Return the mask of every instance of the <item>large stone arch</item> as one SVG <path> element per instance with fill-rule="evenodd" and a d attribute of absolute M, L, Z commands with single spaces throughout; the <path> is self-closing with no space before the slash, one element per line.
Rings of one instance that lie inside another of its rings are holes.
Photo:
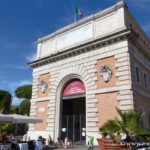
<path fill-rule="evenodd" d="M 67 68 L 61 69 L 58 73 L 57 71 L 57 76 L 53 82 L 52 85 L 53 89 L 53 93 L 55 93 L 54 97 L 53 97 L 55 100 L 55 104 L 54 125 L 53 123 L 54 128 L 53 132 L 54 136 L 54 140 L 56 141 L 59 134 L 60 120 L 59 116 L 60 114 L 60 107 L 61 93 L 63 88 L 68 81 L 73 79 L 76 78 L 81 80 L 84 84 L 86 88 L 86 110 L 86 114 L 90 112 L 87 112 L 88 111 L 90 111 L 91 113 L 95 113 L 94 117 L 96 117 L 96 111 L 98 110 L 87 109 L 87 107 L 89 104 L 88 102 L 92 100 L 93 97 L 93 101 L 90 103 L 96 103 L 97 100 L 96 99 L 95 93 L 92 92 L 92 90 L 96 89 L 95 81 L 93 79 L 88 72 L 83 66 L 84 65 L 79 65 L 77 66 L 73 66 L 69 68 Z M 88 115 L 86 118 L 86 123 L 87 125 L 87 121 L 91 121 L 91 130 L 93 132 L 98 131 L 98 129 L 96 127 L 96 122 L 92 123 L 93 120 L 93 119 L 91 120 L 88 119 Z M 87 129 L 87 132 L 90 131 L 90 130 Z M 93 121 L 97 121 L 97 119 L 96 119 Z M 94 131 L 93 129 L 92 125 L 93 127 L 94 125 Z M 90 124 L 89 122 L 88 124 Z M 86 128 L 88 128 L 87 126 Z"/>

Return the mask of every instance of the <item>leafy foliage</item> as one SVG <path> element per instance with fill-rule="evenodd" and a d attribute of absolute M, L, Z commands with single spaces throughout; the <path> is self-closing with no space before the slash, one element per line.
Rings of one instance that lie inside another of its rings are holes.
<path fill-rule="evenodd" d="M 24 115 L 29 115 L 30 111 L 30 100 L 28 99 L 23 100 L 20 104 L 19 109 L 19 114 Z"/>
<path fill-rule="evenodd" d="M 25 86 L 18 87 L 15 91 L 15 96 L 19 98 L 27 99 L 31 99 L 32 89 L 32 85 L 23 85 Z"/>
<path fill-rule="evenodd" d="M 100 130 L 103 134 L 104 136 L 108 134 L 112 136 L 114 134 L 112 133 L 118 132 L 119 129 L 120 131 L 120 128 L 117 122 L 118 120 L 119 119 L 115 119 L 113 120 L 108 120 L 100 129 Z"/>
<path fill-rule="evenodd" d="M 17 105 L 11 105 L 11 113 L 15 114 L 13 113 L 18 114 L 19 114 L 19 106 Z"/>
<path fill-rule="evenodd" d="M 0 134 L 1 136 L 6 135 L 4 136 L 11 134 L 12 130 L 12 124 L 8 123 L 4 123 L 6 124 L 1 124 L 0 127 Z"/>
<path fill-rule="evenodd" d="M 23 85 L 25 86 L 18 87 L 15 91 L 16 98 L 17 97 L 22 99 L 24 100 L 20 103 L 19 108 L 19 114 L 25 115 L 29 115 L 30 109 L 30 101 L 32 93 L 32 85 Z"/>
<path fill-rule="evenodd" d="M 0 90 L 0 109 L 1 113 L 8 114 L 10 110 L 12 100 L 12 96 L 11 95 L 8 91 Z"/>
<path fill-rule="evenodd" d="M 150 136 L 150 132 L 147 130 L 141 127 L 140 122 L 142 116 L 142 112 L 138 111 L 134 111 L 132 110 L 125 112 L 124 112 L 119 109 L 117 109 L 118 115 L 119 113 L 119 118 L 116 118 L 112 120 L 107 121 L 100 129 L 100 133 L 101 132 L 104 134 L 110 134 L 108 135 L 113 136 L 115 132 L 116 133 L 118 134 L 122 133 L 126 134 L 127 141 L 131 142 L 138 138 L 139 139 L 145 140 L 149 139 L 146 137 Z"/>
<path fill-rule="evenodd" d="M 10 134 L 12 131 L 12 124 L 7 123 L 5 124 L 4 124 L 2 129 L 4 133 L 5 131 L 5 134 Z"/>

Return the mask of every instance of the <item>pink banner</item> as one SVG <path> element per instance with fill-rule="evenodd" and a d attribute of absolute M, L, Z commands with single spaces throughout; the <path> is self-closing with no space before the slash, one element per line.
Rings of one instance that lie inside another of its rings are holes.
<path fill-rule="evenodd" d="M 85 87 L 82 81 L 77 80 L 73 80 L 75 81 L 70 82 L 65 88 L 63 92 L 63 96 L 68 96 L 73 95 L 84 94 L 85 92 Z"/>

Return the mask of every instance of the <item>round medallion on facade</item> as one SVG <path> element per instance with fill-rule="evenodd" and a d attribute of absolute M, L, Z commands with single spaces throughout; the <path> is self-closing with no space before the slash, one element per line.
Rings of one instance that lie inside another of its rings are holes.
<path fill-rule="evenodd" d="M 42 80 L 41 82 L 40 80 L 40 88 L 42 93 L 45 93 L 48 87 L 48 83 L 47 85 L 46 81 Z"/>
<path fill-rule="evenodd" d="M 112 75 L 112 71 L 110 67 L 107 65 L 102 65 L 100 71 L 100 75 L 102 79 L 106 82 L 107 82 L 111 79 Z"/>

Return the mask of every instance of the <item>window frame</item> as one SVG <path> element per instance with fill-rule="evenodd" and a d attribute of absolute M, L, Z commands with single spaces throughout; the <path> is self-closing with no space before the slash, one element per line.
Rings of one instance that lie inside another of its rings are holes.
<path fill-rule="evenodd" d="M 135 73 L 136 79 L 136 83 L 140 84 L 141 82 L 141 73 L 140 68 L 137 64 L 135 67 Z"/>
<path fill-rule="evenodd" d="M 148 83 L 148 75 L 145 71 L 143 74 L 144 86 L 146 88 L 148 88 L 149 84 Z"/>

